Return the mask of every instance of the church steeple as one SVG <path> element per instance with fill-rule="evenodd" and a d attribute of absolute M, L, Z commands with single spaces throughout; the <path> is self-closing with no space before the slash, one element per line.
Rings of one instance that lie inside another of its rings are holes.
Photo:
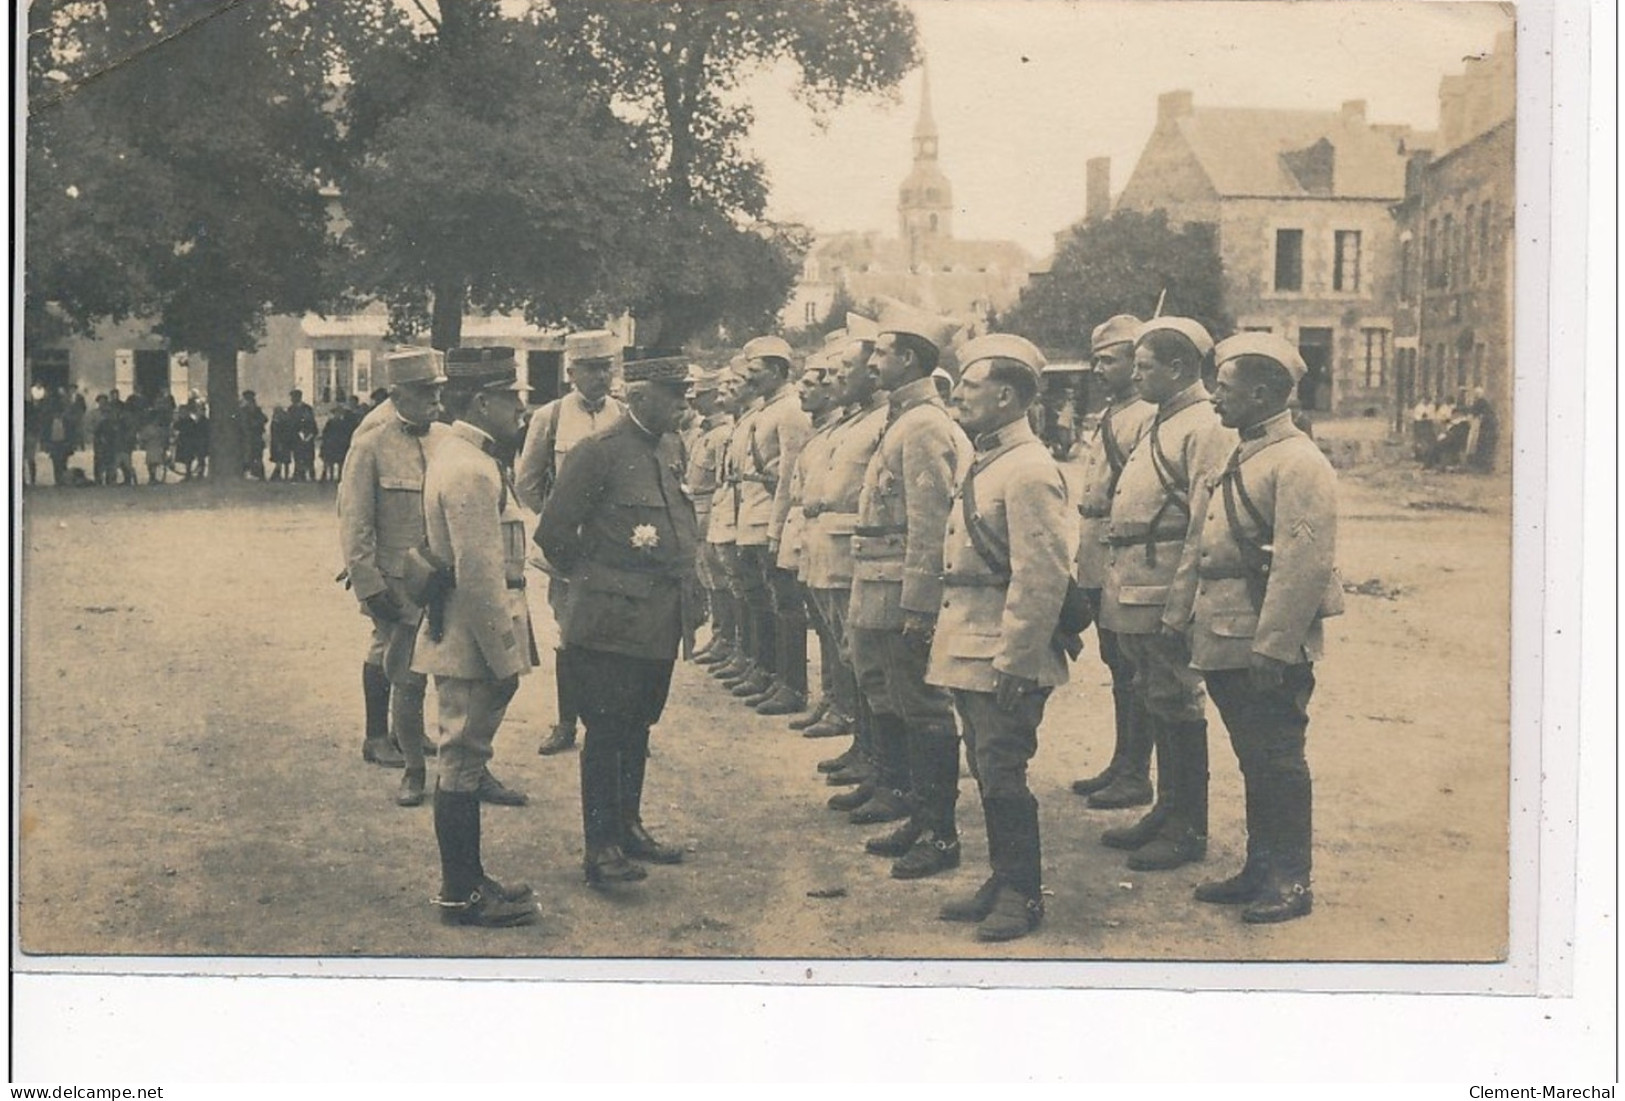
<path fill-rule="evenodd" d="M 938 132 L 932 111 L 928 68 L 922 72 L 922 96 L 919 113 L 913 132 L 913 167 L 899 191 L 899 216 L 900 234 L 907 247 L 911 266 L 929 264 L 938 243 L 951 239 L 952 192 L 950 184 L 938 165 Z"/>
<path fill-rule="evenodd" d="M 936 160 L 938 135 L 931 107 L 929 76 L 928 66 L 922 69 L 922 96 L 920 112 L 915 125 L 913 139 L 915 161 Z"/>

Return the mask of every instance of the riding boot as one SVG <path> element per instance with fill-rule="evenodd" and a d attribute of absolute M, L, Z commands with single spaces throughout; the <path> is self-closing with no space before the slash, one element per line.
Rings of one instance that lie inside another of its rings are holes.
<path fill-rule="evenodd" d="M 1172 767 L 1169 778 L 1173 783 L 1173 800 L 1170 813 L 1158 835 L 1134 852 L 1128 861 L 1129 868 L 1140 871 L 1167 870 L 1204 859 L 1206 851 L 1208 812 L 1208 760 L 1207 727 L 1205 720 L 1165 723 Z"/>
<path fill-rule="evenodd" d="M 1004 941 L 1023 937 L 1038 927 L 1043 917 L 1041 847 L 1036 798 L 1028 793 L 1017 797 L 984 798 L 984 811 L 989 824 L 989 849 L 1000 886 L 989 911 L 978 926 L 977 939 L 987 941 Z"/>
<path fill-rule="evenodd" d="M 618 757 L 619 818 L 621 825 L 620 845 L 626 856 L 663 864 L 679 864 L 683 856 L 681 849 L 660 843 L 647 831 L 641 818 L 641 807 L 648 754 L 649 727 L 644 726 L 631 731 Z"/>
<path fill-rule="evenodd" d="M 1194 891 L 1196 901 L 1223 905 L 1253 902 L 1265 886 L 1269 874 L 1268 828 L 1258 780 L 1244 777 L 1244 789 L 1246 832 L 1246 858 L 1241 870 L 1228 878 L 1201 883 Z"/>
<path fill-rule="evenodd" d="M 959 737 L 951 730 L 909 731 L 908 739 L 915 811 L 912 821 L 917 836 L 911 847 L 891 868 L 892 877 L 904 879 L 920 878 L 959 866 L 960 846 L 956 825 L 955 807 L 958 795 L 959 757 Z"/>
<path fill-rule="evenodd" d="M 1169 747 L 1169 723 L 1143 712 L 1149 741 L 1154 745 L 1156 760 L 1156 800 L 1150 810 L 1131 826 L 1114 828 L 1104 831 L 1101 838 L 1103 844 L 1109 847 L 1136 851 L 1161 833 L 1172 809 L 1173 775 L 1173 755 Z"/>
<path fill-rule="evenodd" d="M 364 662 L 362 676 L 365 722 L 364 731 L 363 760 L 395 768 L 404 767 L 405 761 L 398 748 L 391 745 L 389 725 L 390 703 L 390 683 L 382 666 Z"/>
<path fill-rule="evenodd" d="M 413 681 L 392 686 L 389 706 L 393 735 L 408 770 L 414 770 L 420 775 L 424 775 L 426 751 L 428 745 L 425 732 L 424 711 L 425 685 Z"/>
<path fill-rule="evenodd" d="M 1263 790 L 1263 811 L 1271 856 L 1269 874 L 1265 886 L 1254 901 L 1243 910 L 1242 921 L 1254 924 L 1277 923 L 1308 915 L 1312 909 L 1311 875 L 1312 865 L 1312 789 L 1310 776 L 1305 772 L 1301 774 L 1276 775 L 1269 780 Z"/>
<path fill-rule="evenodd" d="M 1117 741 L 1112 762 L 1107 771 L 1111 773 L 1109 783 L 1089 794 L 1088 805 L 1098 809 L 1119 809 L 1150 804 L 1154 795 L 1149 774 L 1153 740 L 1138 695 L 1126 687 L 1113 686 L 1113 694 Z"/>
<path fill-rule="evenodd" d="M 774 654 L 774 670 L 780 681 L 791 693 L 804 700 L 808 694 L 808 662 L 807 615 L 798 598 L 792 606 L 776 612 L 774 618 L 775 639 Z"/>
<path fill-rule="evenodd" d="M 1114 704 L 1114 720 L 1115 724 L 1113 753 L 1106 767 L 1094 776 L 1074 781 L 1070 787 L 1075 794 L 1088 796 L 1108 788 L 1119 776 L 1125 765 L 1131 726 L 1131 717 L 1128 709 L 1135 705 L 1136 696 L 1128 685 L 1119 685 L 1114 682 L 1112 692 Z"/>
<path fill-rule="evenodd" d="M 446 902 L 465 902 L 485 877 L 481 859 L 481 812 L 477 795 L 472 792 L 451 792 L 440 787 L 437 782 L 433 797 L 434 828 L 440 854 L 442 873 L 440 899 Z"/>

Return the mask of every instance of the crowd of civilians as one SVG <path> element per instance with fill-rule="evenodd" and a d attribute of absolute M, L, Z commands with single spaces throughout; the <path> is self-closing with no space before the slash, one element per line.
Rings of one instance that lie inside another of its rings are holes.
<path fill-rule="evenodd" d="M 39 458 L 42 452 L 48 460 L 54 486 L 158 484 L 204 477 L 209 464 L 211 408 L 196 389 L 181 404 L 171 393 L 122 395 L 118 389 L 89 398 L 79 388 L 33 386 L 25 395 L 23 412 L 23 484 L 39 485 Z M 364 404 L 358 396 L 339 394 L 318 413 L 298 389 L 291 391 L 286 405 L 275 404 L 267 415 L 253 391 L 245 391 L 233 415 L 237 420 L 245 443 L 242 476 L 266 481 L 337 482 L 354 432 L 367 412 L 387 395 L 381 390 Z M 90 475 L 72 462 L 76 453 L 90 451 Z M 138 477 L 137 459 L 147 472 Z"/>

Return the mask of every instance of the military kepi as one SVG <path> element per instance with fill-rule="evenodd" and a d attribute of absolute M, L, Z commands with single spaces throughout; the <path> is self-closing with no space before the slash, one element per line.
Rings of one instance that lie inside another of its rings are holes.
<path fill-rule="evenodd" d="M 658 383 L 683 388 L 689 385 L 690 366 L 688 360 L 679 356 L 639 360 L 626 363 L 623 368 L 624 379 L 628 384 L 644 382 Z"/>
<path fill-rule="evenodd" d="M 789 344 L 778 336 L 759 336 L 746 343 L 741 353 L 746 359 L 769 358 L 779 358 L 788 363 L 793 360 L 793 353 Z"/>
<path fill-rule="evenodd" d="M 1276 333 L 1239 333 L 1220 342 L 1215 349 L 1215 366 L 1222 366 L 1225 362 L 1245 356 L 1259 356 L 1275 362 L 1289 374 L 1295 384 L 1302 380 L 1308 369 L 1298 350 L 1287 340 Z"/>
<path fill-rule="evenodd" d="M 518 380 L 515 349 L 508 346 L 452 348 L 445 354 L 445 373 L 448 386 L 468 390 L 520 390 L 525 388 Z"/>
<path fill-rule="evenodd" d="M 961 376 L 974 364 L 982 360 L 1001 359 L 1017 362 L 1037 376 L 1042 372 L 1046 364 L 1046 360 L 1041 351 L 1031 342 L 1015 334 L 987 334 L 971 340 L 957 350 Z"/>
<path fill-rule="evenodd" d="M 1214 350 L 1214 343 L 1208 331 L 1201 323 L 1189 318 L 1168 316 L 1155 318 L 1142 324 L 1134 337 L 1136 344 L 1144 341 L 1147 336 L 1158 331 L 1169 331 L 1178 333 L 1188 339 L 1195 348 L 1199 355 L 1204 356 Z"/>
<path fill-rule="evenodd" d="M 392 350 L 384 355 L 385 377 L 391 386 L 415 384 L 425 385 L 444 384 L 448 377 L 442 372 L 442 355 L 432 348 L 420 347 L 401 347 Z"/>
<path fill-rule="evenodd" d="M 1120 314 L 1112 317 L 1094 328 L 1092 332 L 1091 353 L 1097 354 L 1114 345 L 1135 342 L 1137 334 L 1143 324 L 1139 318 L 1128 314 Z"/>

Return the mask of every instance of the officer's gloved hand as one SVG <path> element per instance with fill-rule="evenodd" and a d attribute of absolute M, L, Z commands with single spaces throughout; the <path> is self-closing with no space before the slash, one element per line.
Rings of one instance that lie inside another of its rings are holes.
<path fill-rule="evenodd" d="M 366 598 L 363 603 L 368 615 L 375 619 L 386 622 L 400 622 L 404 616 L 404 610 L 393 594 L 387 589 Z"/>
<path fill-rule="evenodd" d="M 1278 690 L 1284 685 L 1288 663 L 1258 652 L 1249 655 L 1249 681 L 1254 691 L 1267 692 Z"/>
<path fill-rule="evenodd" d="M 1013 711 L 1023 698 L 1037 688 L 1037 681 L 1031 678 L 1021 677 L 1002 671 L 996 673 L 995 701 L 998 708 L 1005 712 Z"/>

